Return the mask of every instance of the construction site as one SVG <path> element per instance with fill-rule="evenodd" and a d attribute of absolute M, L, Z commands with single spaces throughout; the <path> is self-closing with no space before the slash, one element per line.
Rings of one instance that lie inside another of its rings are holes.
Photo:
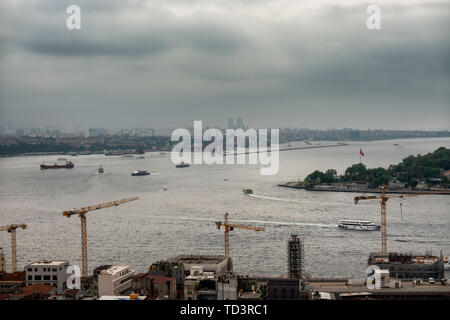
<path fill-rule="evenodd" d="M 230 233 L 236 229 L 247 231 L 264 232 L 263 227 L 232 223 L 228 211 L 224 216 L 224 220 L 214 222 L 217 229 L 223 230 L 224 255 L 201 255 L 189 254 L 176 256 L 150 264 L 148 271 L 143 273 L 136 273 L 130 265 L 103 265 L 94 268 L 92 274 L 88 273 L 87 214 L 93 211 L 119 206 L 140 199 L 133 197 L 62 212 L 63 217 L 79 216 L 81 231 L 81 255 L 82 267 L 78 286 L 73 286 L 74 282 L 68 280 L 72 272 L 70 262 L 66 260 L 41 260 L 26 264 L 23 271 L 18 271 L 17 260 L 17 229 L 26 230 L 27 224 L 13 224 L 0 227 L 0 231 L 6 231 L 11 234 L 11 272 L 7 272 L 4 252 L 0 247 L 0 299 L 50 299 L 113 300 L 122 299 L 155 300 L 181 299 L 188 300 L 253 300 L 257 299 L 282 300 L 304 300 L 327 299 L 343 300 L 354 299 L 450 299 L 450 285 L 445 278 L 443 256 L 434 256 L 430 253 L 419 254 L 387 252 L 387 236 L 386 201 L 391 198 L 401 198 L 406 195 L 385 195 L 384 188 L 380 196 L 355 196 L 355 203 L 364 200 L 381 200 L 381 245 L 380 252 L 370 253 L 367 266 L 378 267 L 377 275 L 379 279 L 372 283 L 373 273 L 368 273 L 367 278 L 355 279 L 332 279 L 311 277 L 305 270 L 306 265 L 304 244 L 307 239 L 294 232 L 286 242 L 286 253 L 287 269 L 285 273 L 277 277 L 239 275 L 234 273 L 231 252 Z M 369 286 L 377 281 L 376 288 Z"/>

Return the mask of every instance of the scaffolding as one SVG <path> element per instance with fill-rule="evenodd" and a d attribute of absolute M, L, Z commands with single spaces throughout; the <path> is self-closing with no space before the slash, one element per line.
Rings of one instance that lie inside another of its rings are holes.
<path fill-rule="evenodd" d="M 288 242 L 288 274 L 290 278 L 296 278 L 301 279 L 304 275 L 304 247 L 303 240 L 296 234 L 291 234 L 291 237 Z"/>

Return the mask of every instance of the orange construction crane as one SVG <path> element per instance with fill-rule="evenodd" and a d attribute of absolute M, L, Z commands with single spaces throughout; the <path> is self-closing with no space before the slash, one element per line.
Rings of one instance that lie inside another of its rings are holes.
<path fill-rule="evenodd" d="M 241 225 L 234 224 L 230 224 L 228 219 L 229 215 L 228 211 L 225 215 L 225 221 L 223 222 L 215 222 L 218 229 L 222 226 L 224 226 L 225 250 L 225 255 L 228 257 L 230 253 L 229 236 L 229 231 L 233 231 L 234 228 L 244 229 L 256 231 L 265 231 L 265 229 L 261 227 L 256 227 Z"/>
<path fill-rule="evenodd" d="M 88 270 L 87 247 L 87 231 L 86 218 L 85 214 L 90 211 L 106 208 L 119 205 L 125 203 L 140 199 L 137 197 L 132 198 L 128 198 L 114 201 L 96 205 L 80 208 L 82 209 L 76 209 L 63 212 L 63 216 L 70 217 L 73 215 L 78 215 L 81 220 L 81 239 L 82 261 L 82 273 L 83 277 L 88 277 Z"/>
<path fill-rule="evenodd" d="M 0 227 L 0 231 L 6 231 L 10 233 L 11 233 L 11 243 L 12 263 L 12 272 L 16 272 L 17 270 L 17 256 L 16 235 L 16 229 L 20 228 L 25 229 L 26 229 L 27 225 L 25 224 L 13 224 L 9 225 L 3 226 Z"/>
<path fill-rule="evenodd" d="M 402 199 L 406 197 L 423 195 L 432 194 L 440 194 L 437 192 L 416 193 L 410 194 L 398 194 L 386 195 L 385 190 L 385 185 L 382 186 L 382 191 L 381 195 L 377 196 L 358 196 L 354 198 L 355 204 L 356 204 L 361 200 L 374 200 L 381 199 L 381 252 L 385 254 L 387 253 L 387 241 L 386 224 L 387 226 L 386 217 L 386 204 L 389 199 L 394 198 L 398 198 Z"/>

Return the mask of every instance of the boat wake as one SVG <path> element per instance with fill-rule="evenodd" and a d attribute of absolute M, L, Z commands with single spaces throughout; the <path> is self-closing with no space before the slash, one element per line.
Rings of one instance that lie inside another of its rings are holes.
<path fill-rule="evenodd" d="M 255 223 L 265 225 L 289 226 L 309 226 L 327 228 L 337 228 L 337 225 L 333 224 L 312 223 L 294 222 L 273 221 L 261 220 L 245 220 L 233 219 L 233 222 L 246 223 Z M 194 217 L 182 217 L 180 218 L 185 220 L 202 221 L 216 221 L 219 219 L 213 219 Z"/>
<path fill-rule="evenodd" d="M 288 202 L 292 202 L 299 203 L 299 201 L 298 200 L 283 198 L 273 197 L 260 195 L 254 194 L 248 194 L 248 196 L 256 198 L 264 199 L 268 200 L 277 201 Z"/>

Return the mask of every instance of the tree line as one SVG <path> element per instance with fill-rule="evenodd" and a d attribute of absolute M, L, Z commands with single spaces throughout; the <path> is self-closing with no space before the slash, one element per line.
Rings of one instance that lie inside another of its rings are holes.
<path fill-rule="evenodd" d="M 346 169 L 344 175 L 338 176 L 336 170 L 330 168 L 324 172 L 317 170 L 308 175 L 305 179 L 305 182 L 313 185 L 337 182 L 358 183 L 368 183 L 370 188 L 376 188 L 384 184 L 388 184 L 389 180 L 394 179 L 405 184 L 405 187 L 410 187 L 415 188 L 420 181 L 424 181 L 429 184 L 437 180 L 434 179 L 441 179 L 441 185 L 445 187 L 449 187 L 449 181 L 447 177 L 443 175 L 443 170 L 450 170 L 450 149 L 443 147 L 425 155 L 409 156 L 396 165 L 392 165 L 386 169 L 381 167 L 377 168 L 367 168 L 363 163 L 354 164 Z"/>

